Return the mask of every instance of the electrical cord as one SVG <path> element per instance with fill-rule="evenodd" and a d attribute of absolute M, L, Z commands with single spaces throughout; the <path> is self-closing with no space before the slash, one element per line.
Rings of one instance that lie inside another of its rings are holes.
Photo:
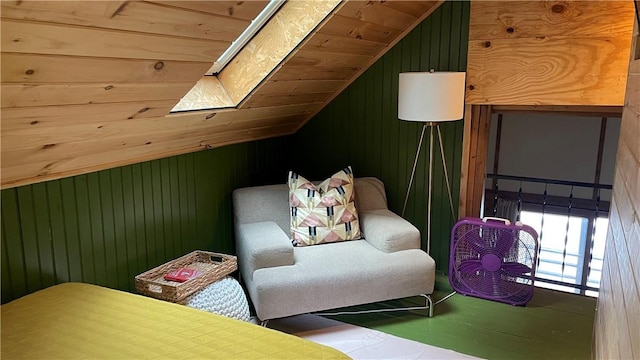
<path fill-rule="evenodd" d="M 435 306 L 443 302 L 451 297 L 457 293 L 458 292 L 454 291 L 452 292 L 443 298 L 435 302 L 434 303 L 433 305 Z"/>

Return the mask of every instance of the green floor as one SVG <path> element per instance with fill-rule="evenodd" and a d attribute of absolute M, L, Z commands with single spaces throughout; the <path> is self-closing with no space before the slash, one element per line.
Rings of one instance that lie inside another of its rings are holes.
<path fill-rule="evenodd" d="M 425 311 L 406 311 L 358 315 L 341 315 L 332 318 L 345 322 L 374 329 L 397 336 L 487 359 L 591 359 L 591 341 L 596 303 L 595 299 L 543 289 L 536 288 L 533 299 L 523 308 L 486 300 L 463 296 L 458 294 L 435 306 L 435 314 L 433 318 L 424 317 Z M 439 275 L 436 285 L 437 290 L 432 297 L 436 301 L 447 295 L 450 291 L 447 279 Z M 421 298 L 417 297 L 397 302 L 385 302 L 383 306 L 424 303 Z"/>

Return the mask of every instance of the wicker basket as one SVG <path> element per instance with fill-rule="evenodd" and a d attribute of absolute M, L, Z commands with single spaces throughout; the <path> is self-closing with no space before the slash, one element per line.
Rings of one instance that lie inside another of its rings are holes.
<path fill-rule="evenodd" d="M 237 260 L 235 256 L 198 250 L 166 263 L 136 276 L 135 281 L 136 290 L 140 293 L 148 296 L 172 302 L 179 302 L 191 294 L 237 270 Z M 188 267 L 194 269 L 200 270 L 203 274 L 182 283 L 164 280 L 164 276 L 170 272 L 178 269 L 182 267 Z"/>

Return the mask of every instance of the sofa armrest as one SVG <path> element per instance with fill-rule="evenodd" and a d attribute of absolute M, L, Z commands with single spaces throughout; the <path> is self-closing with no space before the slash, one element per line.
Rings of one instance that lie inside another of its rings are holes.
<path fill-rule="evenodd" d="M 271 221 L 254 223 L 240 224 L 236 226 L 236 243 L 238 254 L 239 267 L 243 275 L 252 279 L 253 272 L 262 268 L 293 265 L 294 263 L 293 247 L 289 238 L 275 222 Z"/>
<path fill-rule="evenodd" d="M 418 229 L 406 220 L 391 211 L 387 209 L 381 209 L 362 212 L 359 215 L 360 226 L 366 240 L 373 246 L 382 251 L 387 253 L 410 249 L 420 249 L 420 234 Z"/>

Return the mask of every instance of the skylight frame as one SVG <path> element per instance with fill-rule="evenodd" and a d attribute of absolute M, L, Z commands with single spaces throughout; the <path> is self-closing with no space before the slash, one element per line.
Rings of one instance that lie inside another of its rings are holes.
<path fill-rule="evenodd" d="M 240 35 L 237 39 L 232 42 L 230 46 L 226 49 L 214 63 L 212 67 L 207 71 L 205 75 L 215 75 L 222 71 L 227 64 L 236 56 L 253 37 L 276 13 L 287 0 L 270 0 L 263 10 L 253 19 L 249 25 Z"/>

